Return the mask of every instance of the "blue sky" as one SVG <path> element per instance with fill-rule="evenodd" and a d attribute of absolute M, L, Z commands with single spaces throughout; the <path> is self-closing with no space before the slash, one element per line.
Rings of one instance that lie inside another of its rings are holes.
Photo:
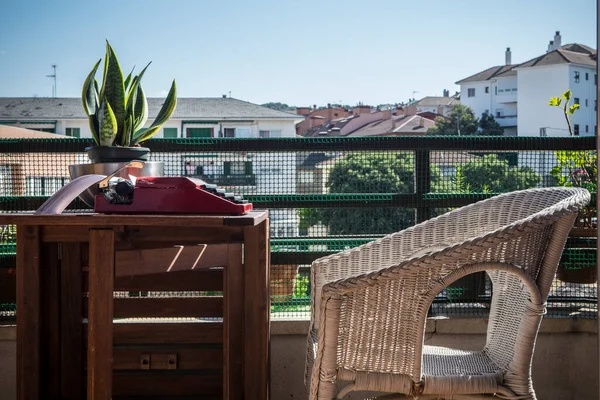
<path fill-rule="evenodd" d="M 400 102 L 414 96 L 441 95 L 443 89 L 458 90 L 454 82 L 493 65 L 503 64 L 505 47 L 511 47 L 513 62 L 522 62 L 544 53 L 556 30 L 561 30 L 563 44 L 575 42 L 595 47 L 596 0 L 433 0 L 423 1 L 391 0 L 367 1 L 343 0 L 60 0 L 1 0 L 0 5 L 0 96 L 33 96 L 50 97 L 52 93 L 51 64 L 57 64 L 58 97 L 78 97 L 85 77 L 93 65 L 104 53 L 104 40 L 108 39 L 114 47 L 123 69 L 140 68 L 153 61 L 142 82 L 149 97 L 164 96 L 172 80 L 177 79 L 179 97 L 217 97 L 230 92 L 233 97 L 257 103 L 277 101 L 299 106 L 341 102 L 352 105 L 357 103 L 374 104 Z"/>

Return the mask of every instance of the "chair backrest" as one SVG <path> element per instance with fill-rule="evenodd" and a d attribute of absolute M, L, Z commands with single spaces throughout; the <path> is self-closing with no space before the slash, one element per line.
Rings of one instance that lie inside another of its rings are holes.
<path fill-rule="evenodd" d="M 574 217 L 589 202 L 589 192 L 578 188 L 546 188 L 511 192 L 461 208 L 374 242 L 313 263 L 314 295 L 322 300 L 319 291 L 322 287 L 324 297 L 342 296 L 341 315 L 337 332 L 337 366 L 347 370 L 386 372 L 411 376 L 417 382 L 420 378 L 424 328 L 430 302 L 439 289 L 439 283 L 458 270 L 474 264 L 496 264 L 511 265 L 520 271 L 522 278 L 533 282 L 540 294 L 541 302 L 546 299 L 558 262 Z M 527 300 L 530 296 L 519 278 L 505 271 L 495 271 L 490 274 L 498 290 L 494 294 L 494 305 L 498 312 L 491 317 L 487 351 L 493 353 L 500 349 L 503 368 L 507 368 L 514 351 L 519 325 L 518 317 L 527 306 Z M 345 265 L 345 270 L 359 270 L 363 273 L 350 279 L 335 280 L 339 267 Z M 502 291 L 510 291 L 508 300 L 499 301 Z M 518 328 L 510 332 L 502 332 L 501 327 Z"/>

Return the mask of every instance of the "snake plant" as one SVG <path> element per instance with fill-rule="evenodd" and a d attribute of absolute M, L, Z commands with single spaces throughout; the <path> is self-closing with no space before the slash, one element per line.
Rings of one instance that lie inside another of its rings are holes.
<path fill-rule="evenodd" d="M 145 129 L 144 126 L 148 119 L 148 104 L 141 82 L 143 76 L 150 63 L 137 75 L 133 76 L 133 69 L 125 78 L 115 53 L 107 40 L 104 62 L 104 68 L 101 88 L 99 86 L 95 76 L 102 59 L 98 60 L 84 82 L 82 93 L 83 106 L 88 117 L 91 131 L 96 144 L 100 146 L 119 146 L 132 147 L 150 138 L 159 131 L 162 126 L 171 116 L 176 106 L 177 97 L 176 92 L 176 84 L 174 80 L 168 94 L 156 118 L 149 128 Z"/>

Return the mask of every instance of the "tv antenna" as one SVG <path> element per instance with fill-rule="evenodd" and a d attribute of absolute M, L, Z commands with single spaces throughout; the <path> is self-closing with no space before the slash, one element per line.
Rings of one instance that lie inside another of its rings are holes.
<path fill-rule="evenodd" d="M 52 65 L 53 70 L 53 74 L 49 75 L 46 76 L 54 79 L 54 83 L 52 89 L 52 97 L 55 98 L 57 97 L 57 92 L 56 73 L 56 69 L 57 65 L 55 64 Z"/>

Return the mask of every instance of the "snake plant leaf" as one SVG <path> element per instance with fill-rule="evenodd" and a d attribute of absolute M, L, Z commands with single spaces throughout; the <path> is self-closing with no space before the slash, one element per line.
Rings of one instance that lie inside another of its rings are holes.
<path fill-rule="evenodd" d="M 94 78 L 101 61 L 101 58 L 94 66 L 86 78 L 84 82 L 82 93 L 82 100 L 84 109 L 87 115 L 96 114 L 99 104 L 98 94 L 96 90 L 95 82 Z"/>
<path fill-rule="evenodd" d="M 107 59 L 105 60 L 106 70 L 106 74 L 101 95 L 101 101 L 109 103 L 117 122 L 118 132 L 123 132 L 123 128 L 126 112 L 124 78 L 118 60 L 114 51 L 107 40 Z"/>
<path fill-rule="evenodd" d="M 127 94 L 126 103 L 126 117 L 132 116 L 132 124 L 127 126 L 127 129 L 124 130 L 122 134 L 130 137 L 126 141 L 131 142 L 134 136 L 140 127 L 140 121 L 142 126 L 146 123 L 147 117 L 147 104 L 145 109 L 143 108 L 143 104 L 139 104 L 138 94 L 144 94 L 138 90 L 141 80 L 150 63 L 140 72 L 141 73 L 133 78 Z M 144 97 L 143 102 L 147 101 Z M 145 110 L 145 114 L 143 116 L 142 114 Z M 135 112 L 137 107 L 137 113 Z M 125 142 L 122 139 L 121 142 Z"/>
<path fill-rule="evenodd" d="M 147 130 L 136 132 L 132 145 L 142 142 L 150 138 L 156 134 L 173 113 L 175 109 L 177 101 L 176 87 L 176 83 L 174 79 L 166 99 L 161 108 L 155 120 L 152 124 Z"/>
<path fill-rule="evenodd" d="M 133 119 L 133 115 L 128 115 L 126 119 L 124 124 L 124 128 L 125 132 L 132 132 Z M 124 134 L 122 135 L 121 136 L 121 145 L 124 146 L 130 146 L 132 135 L 130 134 Z"/>
<path fill-rule="evenodd" d="M 131 84 L 132 75 L 133 77 L 133 72 L 135 68 L 135 66 L 134 66 L 131 71 L 126 78 L 124 82 L 124 86 L 126 93 L 129 87 L 130 82 Z"/>
<path fill-rule="evenodd" d="M 100 107 L 98 111 L 99 133 L 99 142 L 100 146 L 111 146 L 114 142 L 118 132 L 118 127 L 116 117 L 113 110 L 108 101 L 103 99 L 101 102 Z"/>
<path fill-rule="evenodd" d="M 139 75 L 135 76 L 132 81 L 127 93 L 127 97 L 126 102 L 127 102 L 128 114 L 133 110 L 133 105 L 135 105 L 135 99 L 132 98 L 138 95 L 137 87 L 141 82 L 141 80 L 146 70 L 151 63 L 150 61 L 142 70 Z"/>
<path fill-rule="evenodd" d="M 133 118 L 133 132 L 136 132 L 143 127 L 146 123 L 148 119 L 148 105 L 146 96 L 141 85 L 139 83 L 136 98 L 134 107 Z"/>
<path fill-rule="evenodd" d="M 96 113 L 88 116 L 88 121 L 94 142 L 98 145 L 100 145 L 98 134 L 99 130 L 99 127 L 98 114 Z"/>

